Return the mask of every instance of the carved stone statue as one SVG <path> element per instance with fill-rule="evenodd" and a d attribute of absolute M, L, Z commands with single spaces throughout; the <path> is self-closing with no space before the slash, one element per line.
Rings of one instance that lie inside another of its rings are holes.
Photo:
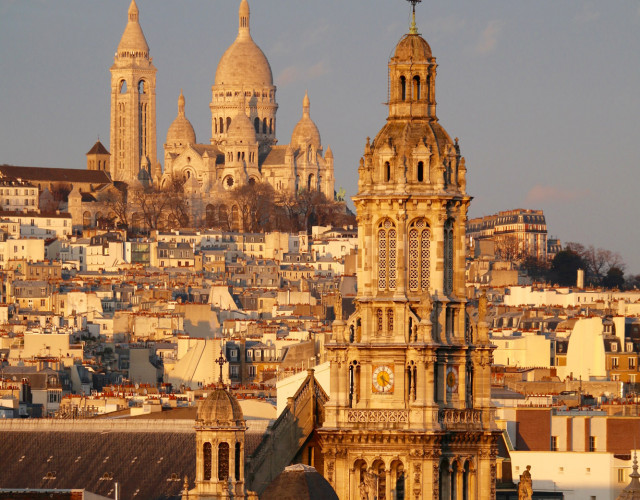
<path fill-rule="evenodd" d="M 478 304 L 478 321 L 481 322 L 485 322 L 486 317 L 487 313 L 487 300 L 486 291 L 483 291 L 482 295 L 479 297 Z"/>
<path fill-rule="evenodd" d="M 340 321 L 343 319 L 342 302 L 342 296 L 341 294 L 338 290 L 335 297 L 334 306 L 335 320 Z"/>
<path fill-rule="evenodd" d="M 531 500 L 533 492 L 532 487 L 532 478 L 530 472 L 531 467 L 532 466 L 528 465 L 524 473 L 520 475 L 520 481 L 518 487 L 518 500 Z"/>

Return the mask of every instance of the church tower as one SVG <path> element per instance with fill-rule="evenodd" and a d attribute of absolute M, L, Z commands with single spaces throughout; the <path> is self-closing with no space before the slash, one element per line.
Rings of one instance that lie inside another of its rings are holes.
<path fill-rule="evenodd" d="M 156 166 L 156 70 L 149 55 L 149 48 L 139 22 L 139 12 L 135 0 L 132 0 L 128 12 L 128 22 L 116 52 L 113 65 L 110 70 L 111 74 L 111 122 L 110 126 L 111 156 L 110 174 L 113 181 L 133 182 L 140 178 L 140 168 L 150 170 L 142 177 L 151 176 L 150 166 Z"/>
<path fill-rule="evenodd" d="M 359 233 L 357 310 L 344 322 L 339 316 L 334 323 L 332 340 L 326 346 L 331 364 L 331 390 L 323 428 L 319 431 L 323 446 L 324 474 L 341 499 L 495 499 L 497 439 L 490 401 L 490 371 L 492 352 L 481 310 L 481 322 L 472 326 L 466 313 L 465 286 L 465 226 L 471 197 L 466 193 L 466 167 L 457 140 L 452 140 L 436 117 L 435 85 L 436 61 L 427 42 L 419 35 L 414 21 L 408 34 L 400 40 L 388 64 L 390 84 L 387 121 L 372 142 L 368 139 L 360 162 L 358 192 L 353 199 L 356 207 Z"/>
<path fill-rule="evenodd" d="M 244 442 L 246 426 L 241 408 L 235 397 L 220 384 L 199 406 L 196 421 L 196 464 L 195 487 L 183 493 L 183 500 L 190 499 L 212 500 L 217 499 L 237 499 L 254 498 L 245 492 L 244 477 Z"/>

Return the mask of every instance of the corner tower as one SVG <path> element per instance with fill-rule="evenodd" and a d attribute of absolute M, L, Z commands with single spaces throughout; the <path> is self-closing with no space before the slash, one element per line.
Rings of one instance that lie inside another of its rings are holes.
<path fill-rule="evenodd" d="M 495 499 L 496 436 L 490 401 L 490 370 L 492 351 L 483 322 L 472 326 L 466 313 L 465 286 L 465 227 L 471 198 L 466 191 L 466 168 L 457 140 L 453 141 L 437 120 L 435 105 L 436 62 L 428 43 L 419 35 L 414 22 L 408 34 L 399 41 L 389 62 L 389 114 L 386 123 L 372 142 L 368 139 L 360 162 L 358 192 L 354 199 L 359 231 L 356 311 L 345 322 L 339 317 L 334 323 L 332 341 L 326 345 L 331 363 L 331 393 L 321 434 L 325 468 L 324 473 L 342 500 L 361 498 L 362 492 L 372 492 L 369 498 L 404 499 Z"/>
<path fill-rule="evenodd" d="M 111 159 L 110 172 L 113 181 L 135 182 L 139 177 L 141 168 L 149 169 L 157 164 L 156 153 L 156 70 L 149 55 L 149 48 L 139 22 L 139 12 L 136 2 L 132 0 L 128 12 L 128 22 L 117 49 L 111 69 L 111 121 L 110 125 Z M 153 173 L 148 171 L 149 177 Z"/>
<path fill-rule="evenodd" d="M 261 153 L 276 143 L 276 114 L 278 107 L 276 100 L 276 88 L 273 83 L 272 71 L 266 56 L 253 40 L 250 31 L 250 10 L 247 0 L 242 0 L 239 9 L 239 25 L 237 38 L 223 55 L 218 65 L 212 90 L 212 100 L 210 106 L 212 117 L 211 144 L 217 143 L 225 140 L 232 120 L 235 116 L 238 104 L 244 100 L 246 102 L 247 114 L 255 130 Z"/>

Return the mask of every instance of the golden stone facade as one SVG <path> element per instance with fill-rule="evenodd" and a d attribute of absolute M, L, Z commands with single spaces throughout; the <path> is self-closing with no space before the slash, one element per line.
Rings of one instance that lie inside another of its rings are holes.
<path fill-rule="evenodd" d="M 390 95 L 388 120 L 372 142 L 368 138 L 360 164 L 358 194 L 353 198 L 357 211 L 359 234 L 357 310 L 344 322 L 339 315 L 334 324 L 332 341 L 326 345 L 331 363 L 331 393 L 320 434 L 324 459 L 324 474 L 341 499 L 495 499 L 497 439 L 490 399 L 490 371 L 492 352 L 484 322 L 471 326 L 466 311 L 465 288 L 465 227 L 470 198 L 466 191 L 466 167 L 457 140 L 453 141 L 437 120 L 435 93 L 436 61 L 427 42 L 417 32 L 414 24 L 410 32 L 400 40 L 389 62 Z"/>
<path fill-rule="evenodd" d="M 176 178 L 185 180 L 185 188 L 192 201 L 192 209 L 204 212 L 210 203 L 226 198 L 230 190 L 248 183 L 267 182 L 277 191 L 294 194 L 303 189 L 319 191 L 332 200 L 334 196 L 334 162 L 331 148 L 324 150 L 318 130 L 310 116 L 310 99 L 304 96 L 302 118 L 294 130 L 290 144 L 278 145 L 276 135 L 276 114 L 278 106 L 271 68 L 265 55 L 251 37 L 249 3 L 245 0 L 240 1 L 238 36 L 219 61 L 212 88 L 211 111 L 211 137 L 207 144 L 197 144 L 196 134 L 186 115 L 186 99 L 181 91 L 178 101 L 178 115 L 169 128 L 164 146 L 164 172 L 156 160 L 155 94 L 156 70 L 149 55 L 149 49 L 138 20 L 138 8 L 132 0 L 128 22 L 112 67 L 111 132 L 111 179 L 133 183 L 137 181 L 165 186 Z"/>

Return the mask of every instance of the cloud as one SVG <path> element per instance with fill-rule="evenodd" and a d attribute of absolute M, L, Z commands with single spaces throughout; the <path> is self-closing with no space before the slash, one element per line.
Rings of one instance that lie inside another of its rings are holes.
<path fill-rule="evenodd" d="M 579 25 L 584 25 L 589 24 L 600 18 L 600 14 L 595 8 L 592 4 L 584 4 L 579 12 L 575 15 L 573 19 L 573 23 Z"/>
<path fill-rule="evenodd" d="M 498 39 L 501 33 L 505 23 L 501 20 L 492 20 L 482 32 L 474 47 L 475 52 L 482 55 L 490 53 L 494 51 L 497 45 Z"/>
<path fill-rule="evenodd" d="M 276 79 L 278 86 L 285 86 L 298 81 L 309 81 L 329 73 L 329 69 L 325 61 L 320 61 L 312 66 L 304 67 L 292 65 L 287 67 L 280 73 Z"/>
<path fill-rule="evenodd" d="M 330 36 L 331 26 L 327 20 L 322 19 L 316 24 L 310 27 L 305 26 L 303 32 L 300 32 L 295 35 L 296 43 L 291 43 L 291 35 L 283 33 L 278 39 L 270 48 L 269 53 L 272 55 L 287 55 L 305 53 L 308 48 L 315 46 Z"/>
<path fill-rule="evenodd" d="M 536 185 L 530 189 L 525 199 L 526 203 L 559 202 L 569 202 L 589 196 L 591 192 L 587 189 L 566 189 L 553 186 Z"/>

